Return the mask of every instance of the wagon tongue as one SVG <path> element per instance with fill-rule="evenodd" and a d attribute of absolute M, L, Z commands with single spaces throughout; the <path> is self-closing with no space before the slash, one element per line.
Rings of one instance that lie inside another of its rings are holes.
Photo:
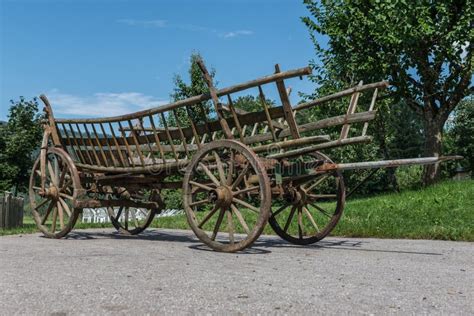
<path fill-rule="evenodd" d="M 458 160 L 464 158 L 461 156 L 441 156 L 439 157 L 429 157 L 417 158 L 399 159 L 393 160 L 371 161 L 367 162 L 345 163 L 336 164 L 334 163 L 326 163 L 314 169 L 317 172 L 333 170 L 353 170 L 364 169 L 385 168 L 414 165 L 422 165 L 433 164 L 442 162 L 450 160 Z"/>

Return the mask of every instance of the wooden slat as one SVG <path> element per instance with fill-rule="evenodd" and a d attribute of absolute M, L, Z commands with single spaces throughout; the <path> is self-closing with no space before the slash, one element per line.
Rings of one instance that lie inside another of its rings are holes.
<path fill-rule="evenodd" d="M 369 111 L 373 111 L 373 110 L 375 106 L 376 99 L 377 97 L 378 89 L 377 87 L 374 91 L 371 102 L 369 107 Z M 362 136 L 365 136 L 368 128 L 369 122 L 367 121 L 366 123 L 365 121 L 362 132 Z"/>
<path fill-rule="evenodd" d="M 240 137 L 241 142 L 244 142 L 244 137 L 237 113 L 235 108 L 234 108 L 232 99 L 230 95 L 227 95 L 228 101 L 228 106 L 234 120 L 234 123 L 236 127 L 239 134 L 239 139 Z"/>
<path fill-rule="evenodd" d="M 265 96 L 261 87 L 262 86 L 258 86 L 259 94 L 260 101 L 264 109 L 264 111 L 266 115 L 267 122 L 269 127 L 274 141 L 277 141 L 277 137 L 275 133 L 275 129 L 274 129 L 272 121 L 267 104 L 266 103 Z"/>
<path fill-rule="evenodd" d="M 100 141 L 99 140 L 97 131 L 95 127 L 95 124 L 91 124 L 94 135 L 95 140 L 96 139 L 98 147 L 99 147 L 99 152 L 100 152 L 104 162 L 105 166 L 108 167 L 109 165 L 106 157 L 102 146 Z M 105 134 L 105 139 L 107 142 L 107 138 Z"/>
<path fill-rule="evenodd" d="M 164 153 L 158 133 L 156 129 L 154 121 L 152 115 L 148 116 L 153 131 L 153 135 L 155 139 L 155 143 L 159 150 L 161 158 L 163 164 L 166 165 L 165 157 Z"/>
<path fill-rule="evenodd" d="M 172 149 L 173 154 L 176 161 L 180 160 L 179 159 L 174 146 L 173 139 L 170 134 L 165 117 L 163 113 L 160 113 L 163 125 L 164 125 L 167 138 L 170 145 Z"/>
<path fill-rule="evenodd" d="M 212 82 L 212 79 L 205 66 L 202 60 L 198 60 L 197 63 L 203 74 L 204 79 L 206 83 L 209 88 L 211 98 L 217 115 L 223 131 L 227 139 L 234 139 L 227 121 L 224 116 L 222 112 L 222 107 L 218 99 L 217 93 L 215 88 Z"/>
<path fill-rule="evenodd" d="M 131 120 L 127 120 L 129 127 L 133 130 L 129 133 L 132 135 L 132 139 L 135 146 L 136 152 L 143 167 L 145 164 L 144 157 L 140 148 L 140 144 L 138 141 L 136 134 L 136 130 L 133 129 L 133 126 Z M 133 156 L 132 159 L 134 158 Z"/>
<path fill-rule="evenodd" d="M 128 162 L 127 164 L 126 161 L 123 156 L 122 151 L 119 147 L 119 144 L 113 127 L 111 123 L 109 121 L 109 126 L 111 133 L 112 138 L 117 149 L 117 153 L 118 153 L 121 164 L 124 167 L 128 166 Z"/>
<path fill-rule="evenodd" d="M 112 147 L 110 143 L 110 139 L 105 131 L 104 126 L 103 128 L 103 123 L 99 123 L 99 125 L 101 129 L 101 131 L 106 141 L 106 145 L 109 150 L 109 154 L 114 166 L 119 166 L 119 164 L 118 164 L 112 149 Z"/>
<path fill-rule="evenodd" d="M 356 92 L 352 94 L 351 99 L 349 106 L 347 110 L 347 114 L 345 115 L 349 115 L 354 114 L 356 109 L 360 93 L 361 92 Z M 347 138 L 349 131 L 350 127 L 350 123 L 345 123 L 347 124 L 344 124 L 341 130 L 340 139 L 344 139 Z M 358 87 L 359 85 L 359 87 L 363 85 L 363 81 L 360 81 Z"/>

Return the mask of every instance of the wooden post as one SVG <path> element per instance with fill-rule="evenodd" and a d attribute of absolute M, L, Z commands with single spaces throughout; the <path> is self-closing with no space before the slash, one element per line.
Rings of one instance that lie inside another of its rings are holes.
<path fill-rule="evenodd" d="M 0 196 L 0 228 L 4 228 L 5 227 L 4 220 L 5 205 L 4 200 L 5 202 L 5 198 L 4 196 Z"/>
<path fill-rule="evenodd" d="M 11 193 L 7 192 L 5 192 L 5 199 L 4 218 L 4 228 L 10 228 L 10 219 L 11 197 Z"/>
<path fill-rule="evenodd" d="M 373 111 L 375 104 L 377 96 L 378 90 L 378 88 L 377 87 L 374 91 L 370 106 L 369 107 L 369 111 Z M 362 136 L 365 136 L 368 128 L 369 122 L 365 122 L 363 128 L 362 132 Z"/>
<path fill-rule="evenodd" d="M 355 113 L 359 96 L 360 96 L 360 92 L 354 92 L 351 97 L 351 100 L 346 114 L 347 116 Z M 348 136 L 350 125 L 350 124 L 345 123 L 347 124 L 344 124 L 341 130 L 340 139 L 346 139 Z M 363 81 L 360 81 L 358 85 L 359 87 L 363 85 Z"/>
<path fill-rule="evenodd" d="M 202 60 L 198 60 L 197 63 L 203 74 L 205 81 L 209 88 L 211 97 L 212 100 L 221 125 L 227 139 L 232 139 L 234 138 L 222 111 L 222 106 L 218 99 L 217 93 L 215 87 L 213 86 L 212 79 L 205 66 Z"/>
<path fill-rule="evenodd" d="M 293 115 L 293 110 L 290 103 L 285 85 L 283 80 L 277 80 L 276 83 L 282 104 L 286 121 L 287 121 L 289 127 L 293 138 L 296 139 L 300 138 L 300 137 L 295 119 Z M 280 73 L 280 68 L 277 63 L 275 66 L 275 73 Z"/>
<path fill-rule="evenodd" d="M 44 110 L 46 113 L 49 127 L 50 125 L 51 131 L 51 135 L 53 142 L 55 146 L 61 146 L 61 142 L 58 133 L 51 105 L 50 105 L 49 101 L 46 96 L 42 94 L 39 98 L 41 99 L 45 106 Z"/>

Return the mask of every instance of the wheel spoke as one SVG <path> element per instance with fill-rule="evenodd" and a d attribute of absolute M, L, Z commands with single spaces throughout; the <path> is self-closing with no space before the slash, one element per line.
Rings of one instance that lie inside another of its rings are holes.
<path fill-rule="evenodd" d="M 240 183 L 244 178 L 246 174 L 249 170 L 250 165 L 248 163 L 245 168 L 240 172 L 237 178 L 232 185 L 232 190 L 234 190 Z"/>
<path fill-rule="evenodd" d="M 49 201 L 50 201 L 49 199 L 45 199 L 34 208 L 37 210 L 40 208 Z"/>
<path fill-rule="evenodd" d="M 126 207 L 125 210 L 125 219 L 124 226 L 125 230 L 128 230 L 128 226 L 129 214 L 129 207 Z"/>
<path fill-rule="evenodd" d="M 70 200 L 74 200 L 73 196 L 69 195 L 65 193 L 60 192 L 59 195 L 59 196 Z"/>
<path fill-rule="evenodd" d="M 311 198 L 316 200 L 319 199 L 326 199 L 335 198 L 338 196 L 335 194 L 308 194 L 307 196 Z"/>
<path fill-rule="evenodd" d="M 214 206 L 214 207 L 204 218 L 198 226 L 200 228 L 202 228 L 207 221 L 214 215 L 219 208 L 218 206 Z"/>
<path fill-rule="evenodd" d="M 297 216 L 298 224 L 298 230 L 299 238 L 302 239 L 303 239 L 304 232 L 303 228 L 302 215 L 302 208 L 300 207 L 298 207 L 298 212 Z"/>
<path fill-rule="evenodd" d="M 309 192 L 324 181 L 324 180 L 328 178 L 328 175 L 323 175 L 321 178 L 307 188 L 305 188 L 305 191 Z"/>
<path fill-rule="evenodd" d="M 62 231 L 64 228 L 64 216 L 63 209 L 61 203 L 57 203 L 57 206 L 59 215 L 60 227 Z"/>
<path fill-rule="evenodd" d="M 277 210 L 278 211 L 273 212 L 272 216 L 275 217 L 279 214 L 289 206 L 289 204 L 285 204 L 281 207 Z"/>
<path fill-rule="evenodd" d="M 230 206 L 232 210 L 235 214 L 240 223 L 247 234 L 250 234 L 250 230 L 242 215 L 238 209 L 234 204 L 230 204 L 232 205 Z"/>
<path fill-rule="evenodd" d="M 122 206 L 120 206 L 116 216 L 115 217 L 116 221 L 119 221 L 120 219 L 120 217 L 124 207 Z"/>
<path fill-rule="evenodd" d="M 67 165 L 65 162 L 61 171 L 59 180 L 58 185 L 59 188 L 62 188 L 67 172 L 68 174 L 67 169 Z"/>
<path fill-rule="evenodd" d="M 54 233 L 56 229 L 56 225 L 58 212 L 58 208 L 56 207 L 54 207 L 53 212 L 52 222 L 51 229 L 52 233 Z"/>
<path fill-rule="evenodd" d="M 214 151 L 213 153 L 215 158 L 219 175 L 221 185 L 225 185 L 227 180 L 225 174 L 222 162 L 218 154 Z"/>
<path fill-rule="evenodd" d="M 226 184 L 230 186 L 232 184 L 234 169 L 234 160 L 235 154 L 234 156 L 234 151 L 231 151 L 231 153 L 230 157 L 228 161 L 228 174 Z"/>
<path fill-rule="evenodd" d="M 44 225 L 51 211 L 54 206 L 54 201 L 51 201 L 50 205 L 49 205 L 43 218 L 42 217 L 41 225 Z"/>
<path fill-rule="evenodd" d="M 59 200 L 63 207 L 63 208 L 69 217 L 73 216 L 72 215 L 72 214 L 69 207 L 65 201 L 60 197 Z"/>
<path fill-rule="evenodd" d="M 255 186 L 251 187 L 248 187 L 244 189 L 233 192 L 233 195 L 236 196 L 240 194 L 245 193 L 256 190 L 260 189 L 259 188 L 259 186 Z"/>
<path fill-rule="evenodd" d="M 242 205 L 251 210 L 257 212 L 255 213 L 260 213 L 260 209 L 244 201 L 234 197 L 232 199 L 233 203 L 234 202 Z"/>
<path fill-rule="evenodd" d="M 212 240 L 215 240 L 216 237 L 223 219 L 225 210 L 222 208 L 220 208 L 220 212 L 214 228 L 213 233 L 211 237 Z"/>
<path fill-rule="evenodd" d="M 284 230 L 286 233 L 290 225 L 293 218 L 294 214 L 296 210 L 296 208 L 297 207 L 293 206 L 290 213 L 286 223 L 285 222 Z"/>
<path fill-rule="evenodd" d="M 309 211 L 306 207 L 303 207 L 303 210 L 304 212 L 307 216 L 312 224 L 316 229 L 319 233 L 320 230 L 313 217 Z"/>
<path fill-rule="evenodd" d="M 216 186 L 220 186 L 220 182 L 217 179 L 208 168 L 206 165 L 201 162 L 199 165 L 202 169 L 207 175 L 210 179 Z"/>
<path fill-rule="evenodd" d="M 61 191 L 65 191 L 69 186 L 70 185 L 72 184 L 72 179 L 70 178 L 68 178 L 65 182 L 61 188 Z"/>
<path fill-rule="evenodd" d="M 50 161 L 48 161 L 47 166 L 48 164 L 48 168 L 50 175 L 52 183 L 56 186 L 58 185 L 56 176 L 54 172 L 53 168 Z"/>
<path fill-rule="evenodd" d="M 204 204 L 209 203 L 209 200 L 207 199 L 204 200 L 196 201 L 189 204 L 190 207 L 191 205 L 191 207 L 200 205 Z"/>
<path fill-rule="evenodd" d="M 313 203 L 310 203 L 310 205 L 314 207 L 318 210 L 325 215 L 330 218 L 332 217 L 328 212 L 319 206 Z"/>
<path fill-rule="evenodd" d="M 232 211 L 233 210 L 229 209 L 225 212 L 227 212 L 227 218 L 229 235 L 229 239 L 231 244 L 234 244 L 235 240 L 234 239 L 234 225 L 232 215 Z"/>
<path fill-rule="evenodd" d="M 195 186 L 205 190 L 208 191 L 214 190 L 214 189 L 206 185 L 193 181 L 189 181 L 189 183 Z"/>

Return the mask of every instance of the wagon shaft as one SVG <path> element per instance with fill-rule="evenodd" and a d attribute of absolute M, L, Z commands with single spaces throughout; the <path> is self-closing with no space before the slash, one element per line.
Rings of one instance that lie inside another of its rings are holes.
<path fill-rule="evenodd" d="M 356 170 L 365 169 L 386 168 L 403 166 L 416 165 L 423 165 L 439 163 L 444 161 L 453 160 L 458 160 L 464 158 L 461 156 L 442 156 L 440 157 L 429 157 L 421 158 L 401 159 L 391 160 L 373 161 L 367 162 L 345 163 L 326 163 L 321 166 L 316 168 L 315 171 L 322 172 L 320 171 L 341 170 Z"/>

